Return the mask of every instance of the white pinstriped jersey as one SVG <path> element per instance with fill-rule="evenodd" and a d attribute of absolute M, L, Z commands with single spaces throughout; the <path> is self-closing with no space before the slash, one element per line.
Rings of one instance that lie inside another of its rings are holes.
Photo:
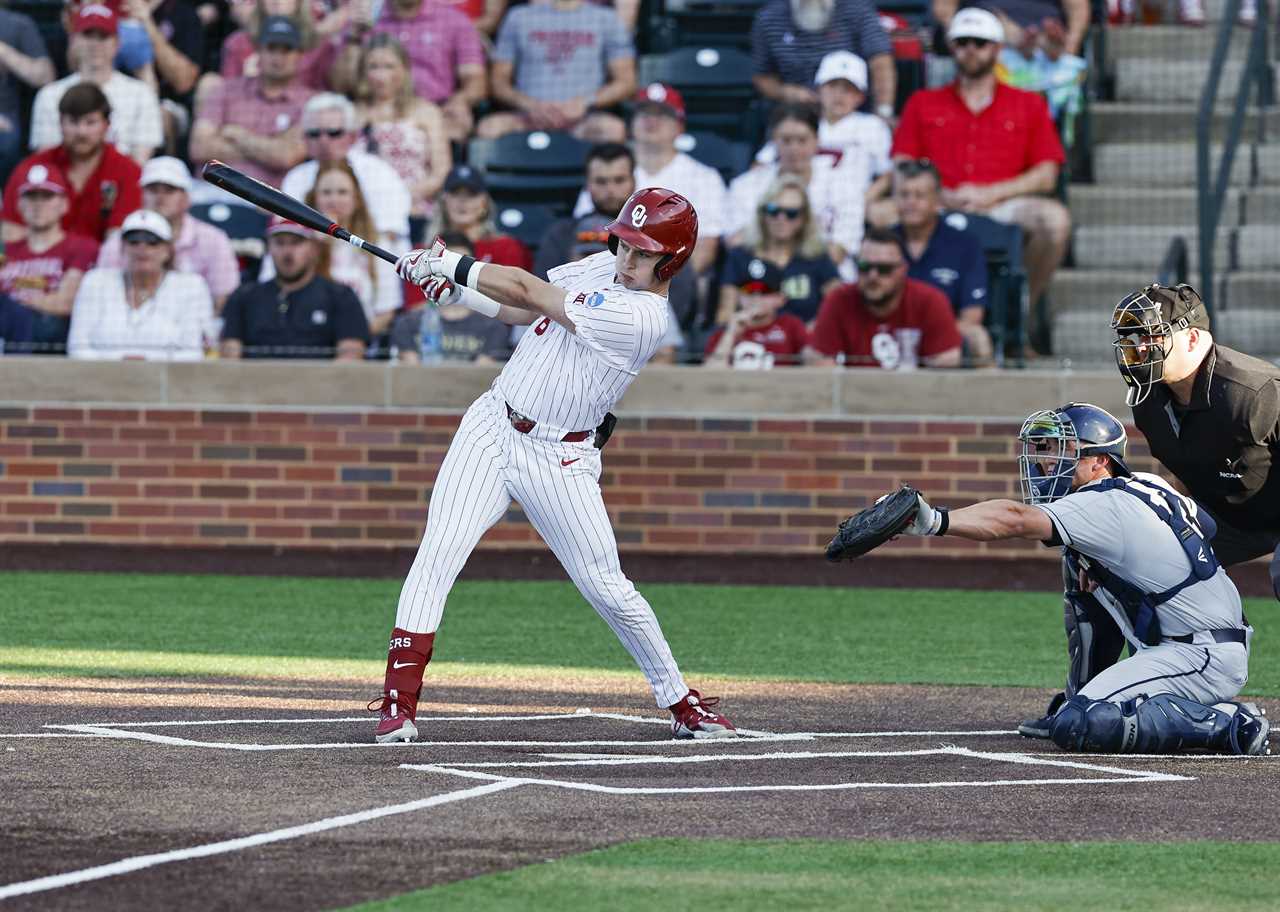
<path fill-rule="evenodd" d="M 495 381 L 494 388 L 510 407 L 545 426 L 571 431 L 596 428 L 660 345 L 667 328 L 669 307 L 665 298 L 651 292 L 628 290 L 615 281 L 616 255 L 606 251 L 548 270 L 551 283 L 566 290 L 565 311 L 576 327 L 576 333 L 547 318 L 538 319 L 522 336 L 515 351 Z"/>

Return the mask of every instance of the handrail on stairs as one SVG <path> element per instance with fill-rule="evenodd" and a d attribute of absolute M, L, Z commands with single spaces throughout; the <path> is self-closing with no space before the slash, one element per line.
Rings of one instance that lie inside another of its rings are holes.
<path fill-rule="evenodd" d="M 1189 274 L 1189 249 L 1186 239 L 1181 235 L 1176 235 L 1170 241 L 1156 273 L 1155 283 L 1160 285 L 1170 287 L 1187 282 Z"/>
<path fill-rule="evenodd" d="M 1257 106 L 1264 108 L 1274 104 L 1274 77 L 1268 56 L 1269 0 L 1259 2 L 1256 22 L 1252 28 L 1247 54 L 1216 173 L 1212 174 L 1210 165 L 1213 113 L 1233 30 L 1236 26 L 1241 0 L 1226 0 L 1225 9 L 1220 21 L 1209 72 L 1201 94 L 1196 126 L 1197 144 L 1197 192 L 1200 293 L 1212 322 L 1215 310 L 1214 255 L 1215 241 L 1236 152 L 1242 136 L 1251 90 L 1257 86 Z M 1257 176 L 1256 150 L 1251 160 L 1251 180 Z M 1259 133 L 1261 137 L 1263 119 L 1259 117 Z"/>

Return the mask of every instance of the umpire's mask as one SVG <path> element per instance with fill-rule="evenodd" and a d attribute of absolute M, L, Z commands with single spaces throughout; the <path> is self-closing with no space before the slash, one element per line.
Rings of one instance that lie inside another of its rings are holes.
<path fill-rule="evenodd" d="M 1173 348 L 1173 334 L 1193 326 L 1203 329 L 1209 329 L 1207 314 L 1199 295 L 1190 285 L 1180 284 L 1171 288 L 1153 284 L 1124 298 L 1114 309 L 1111 327 L 1118 337 L 1113 343 L 1117 365 L 1127 386 L 1126 403 L 1130 407 L 1140 404 L 1148 397 L 1154 385 L 1164 380 L 1164 362 Z"/>
<path fill-rule="evenodd" d="M 1057 410 L 1042 410 L 1034 413 L 1025 420 L 1019 433 L 1020 449 L 1018 460 L 1023 503 L 1030 505 L 1050 503 L 1070 493 L 1078 460 L 1079 442 L 1073 422 Z"/>

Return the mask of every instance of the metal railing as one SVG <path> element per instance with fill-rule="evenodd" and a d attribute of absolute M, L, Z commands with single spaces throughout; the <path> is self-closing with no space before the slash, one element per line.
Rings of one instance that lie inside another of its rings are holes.
<path fill-rule="evenodd" d="M 1256 22 L 1253 26 L 1246 57 L 1216 172 L 1211 167 L 1214 109 L 1233 32 L 1236 26 L 1242 0 L 1227 0 L 1218 31 L 1209 72 L 1201 94 L 1197 122 L 1197 172 L 1198 242 L 1200 278 L 1199 291 L 1212 321 L 1216 299 L 1214 248 L 1236 152 L 1242 138 L 1248 105 L 1255 85 L 1257 89 L 1256 105 L 1261 109 L 1274 105 L 1274 77 L 1268 49 L 1270 22 L 1269 0 L 1259 0 Z M 1250 182 L 1256 182 L 1258 177 L 1256 148 L 1251 157 Z M 1259 143 L 1264 135 L 1265 119 L 1259 115 L 1257 122 Z"/>

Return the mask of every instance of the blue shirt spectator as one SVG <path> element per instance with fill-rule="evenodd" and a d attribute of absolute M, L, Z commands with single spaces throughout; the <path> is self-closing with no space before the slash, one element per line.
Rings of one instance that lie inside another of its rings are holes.
<path fill-rule="evenodd" d="M 20 304 L 8 295 L 0 294 L 0 354 L 9 353 L 28 353 L 33 339 L 34 321 L 34 312 Z"/>
<path fill-rule="evenodd" d="M 839 282 L 839 272 L 824 252 L 815 256 L 794 255 L 781 269 L 781 289 L 785 300 L 781 312 L 791 314 L 808 324 L 815 319 L 825 291 Z M 763 263 L 750 248 L 738 247 L 729 250 L 721 275 L 722 284 L 739 288 L 760 277 L 753 275 L 753 264 Z M 754 271 L 763 272 L 762 267 L 755 265 Z"/>
<path fill-rule="evenodd" d="M 985 328 L 988 289 L 985 253 L 978 238 L 964 230 L 967 218 L 963 213 L 953 213 L 944 219 L 941 215 L 941 180 L 936 168 L 928 159 L 898 161 L 893 172 L 893 200 L 900 218 L 897 232 L 903 243 L 903 251 L 908 263 L 908 276 L 934 286 L 947 295 L 954 310 L 958 327 L 964 340 L 964 351 L 967 362 L 974 366 L 989 366 L 993 361 L 992 341 Z"/>

